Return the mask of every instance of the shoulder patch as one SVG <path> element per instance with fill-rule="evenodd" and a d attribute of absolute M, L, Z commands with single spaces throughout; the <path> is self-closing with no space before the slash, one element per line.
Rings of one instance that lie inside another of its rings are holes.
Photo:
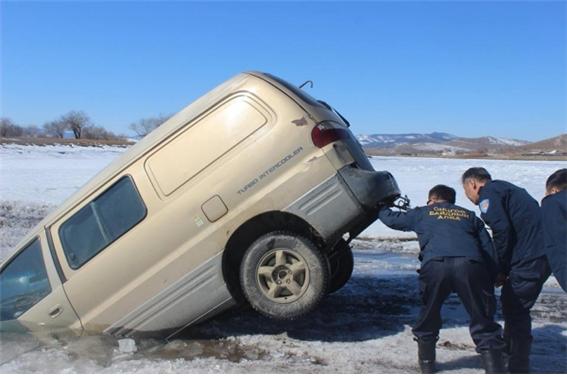
<path fill-rule="evenodd" d="M 480 211 L 485 214 L 487 213 L 490 203 L 489 199 L 484 199 L 486 200 L 481 201 L 479 205 Z"/>

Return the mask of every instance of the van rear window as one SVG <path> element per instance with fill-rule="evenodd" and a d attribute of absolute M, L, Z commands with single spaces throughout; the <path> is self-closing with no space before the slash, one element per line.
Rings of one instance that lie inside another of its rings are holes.
<path fill-rule="evenodd" d="M 140 196 L 135 187 L 131 177 L 125 176 L 118 181 L 101 195 L 85 206 L 63 223 L 59 230 L 59 234 L 68 263 L 71 268 L 77 269 L 137 224 L 145 217 L 147 210 Z"/>

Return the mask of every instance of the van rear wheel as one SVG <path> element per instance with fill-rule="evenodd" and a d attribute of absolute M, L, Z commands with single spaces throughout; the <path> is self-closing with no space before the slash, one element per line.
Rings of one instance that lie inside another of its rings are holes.
<path fill-rule="evenodd" d="M 329 275 L 329 271 L 326 259 L 315 245 L 305 237 L 285 232 L 272 232 L 255 240 L 245 253 L 240 268 L 240 278 L 242 291 L 253 308 L 260 313 L 273 319 L 288 320 L 302 316 L 315 308 L 326 293 Z"/>

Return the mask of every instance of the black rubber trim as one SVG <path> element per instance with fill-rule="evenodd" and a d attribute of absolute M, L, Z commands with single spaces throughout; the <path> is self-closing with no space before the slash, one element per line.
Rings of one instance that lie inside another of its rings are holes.
<path fill-rule="evenodd" d="M 46 227 L 45 229 L 47 240 L 48 247 L 54 264 L 59 277 L 61 281 L 61 284 L 65 283 L 67 280 L 64 274 L 59 260 L 56 253 L 53 241 L 51 234 L 51 227 Z"/>

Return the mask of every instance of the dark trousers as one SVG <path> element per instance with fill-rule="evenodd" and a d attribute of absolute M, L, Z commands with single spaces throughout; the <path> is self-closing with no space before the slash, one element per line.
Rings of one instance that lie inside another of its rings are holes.
<path fill-rule="evenodd" d="M 544 283 L 550 274 L 550 269 L 546 257 L 543 256 L 534 260 L 519 263 L 513 266 L 510 271 L 508 279 L 502 288 L 501 297 L 503 315 L 505 323 L 504 332 L 504 338 L 510 358 L 509 366 L 511 371 L 518 367 L 521 372 L 525 372 L 528 366 L 530 349 L 532 340 L 531 330 L 532 330 L 530 311 L 537 299 L 542 289 Z"/>
<path fill-rule="evenodd" d="M 420 316 L 412 331 L 417 338 L 426 340 L 437 338 L 442 324 L 440 311 L 443 303 L 452 292 L 456 292 L 463 304 L 470 317 L 470 323 L 469 327 L 472 338 L 476 345 L 478 352 L 491 349 L 501 349 L 505 347 L 501 335 L 502 331 L 500 325 L 494 321 L 496 306 L 493 282 L 486 267 L 483 263 L 475 261 L 465 257 L 444 257 L 429 260 L 422 266 L 419 277 L 422 305 Z"/>

